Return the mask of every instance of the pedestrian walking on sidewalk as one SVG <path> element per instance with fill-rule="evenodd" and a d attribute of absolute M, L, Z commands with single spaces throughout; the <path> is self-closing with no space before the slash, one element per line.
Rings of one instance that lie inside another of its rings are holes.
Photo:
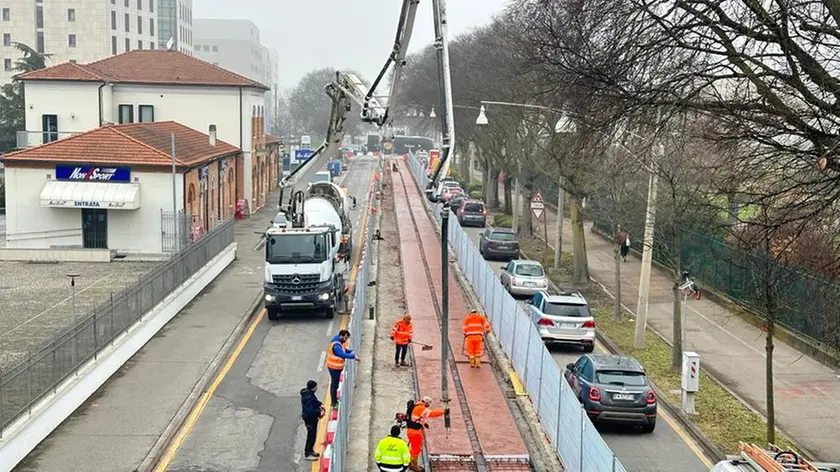
<path fill-rule="evenodd" d="M 344 368 L 346 360 L 354 360 L 359 363 L 359 359 L 356 355 L 353 350 L 349 349 L 350 332 L 344 329 L 331 339 L 326 358 L 326 366 L 330 375 L 330 393 L 331 403 L 334 409 L 338 407 L 338 400 L 337 395 L 341 374 Z"/>
<path fill-rule="evenodd" d="M 375 461 L 378 467 L 381 472 L 403 472 L 407 471 L 411 460 L 410 450 L 405 441 L 400 438 L 401 429 L 399 425 L 391 426 L 390 435 L 382 439 L 378 444 L 375 453 Z"/>
<path fill-rule="evenodd" d="M 394 324 L 390 332 L 390 338 L 395 344 L 395 366 L 405 366 L 409 365 L 405 361 L 409 343 L 412 341 L 412 336 L 413 328 L 411 323 L 412 319 L 411 314 L 407 313 Z"/>
<path fill-rule="evenodd" d="M 429 428 L 428 419 L 448 415 L 449 409 L 431 409 L 432 399 L 426 395 L 423 399 L 417 402 L 409 401 L 406 416 L 406 427 L 411 459 L 410 457 L 409 469 L 413 472 L 423 472 L 424 468 L 419 465 L 419 457 L 422 451 L 424 436 L 424 430 Z"/>
<path fill-rule="evenodd" d="M 316 439 L 319 420 L 325 415 L 325 410 L 322 402 L 318 400 L 315 394 L 317 390 L 317 382 L 313 380 L 309 380 L 305 388 L 300 391 L 302 412 L 301 416 L 304 422 L 307 432 L 304 450 L 304 458 L 307 460 L 316 460 L 321 456 L 314 449 Z"/>
<path fill-rule="evenodd" d="M 481 364 L 481 358 L 484 352 L 484 336 L 491 331 L 491 327 L 485 316 L 476 311 L 471 311 L 463 321 L 464 347 L 470 363 L 470 368 L 480 368 Z"/>
<path fill-rule="evenodd" d="M 625 262 L 630 249 L 630 241 L 629 234 L 625 231 L 620 231 L 617 236 L 617 244 L 619 245 L 620 255 L 623 261 Z"/>

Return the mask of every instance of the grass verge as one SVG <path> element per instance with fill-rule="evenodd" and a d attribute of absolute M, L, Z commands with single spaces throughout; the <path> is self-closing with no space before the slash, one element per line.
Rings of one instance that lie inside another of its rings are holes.
<path fill-rule="evenodd" d="M 744 405 L 710 377 L 701 368 L 700 389 L 696 396 L 696 415 L 691 416 L 693 423 L 722 451 L 727 454 L 736 453 L 740 441 L 760 445 L 766 444 L 766 420 Z M 619 347 L 623 353 L 632 356 L 644 365 L 650 379 L 666 396 L 669 403 L 676 406 L 680 405 L 680 374 L 670 371 L 671 347 L 649 328 L 646 333 L 646 349 L 638 350 L 633 347 L 635 321 L 625 315 L 619 320 L 613 319 L 614 300 L 597 285 L 591 284 L 585 287 L 576 287 L 587 298 L 599 329 Z M 535 238 L 520 240 L 522 251 L 548 268 L 553 265 L 553 252 L 544 254 L 544 241 Z M 563 252 L 559 271 L 551 271 L 551 280 L 561 288 L 571 288 L 569 281 L 573 262 L 570 254 Z M 786 449 L 797 449 L 778 431 L 776 445 Z"/>

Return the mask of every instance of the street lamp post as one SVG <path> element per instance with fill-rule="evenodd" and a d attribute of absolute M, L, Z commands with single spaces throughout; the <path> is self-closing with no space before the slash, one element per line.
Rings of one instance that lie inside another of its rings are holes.
<path fill-rule="evenodd" d="M 70 278 L 71 292 L 71 311 L 73 320 L 73 324 L 74 328 L 78 328 L 78 324 L 76 308 L 76 301 L 75 297 L 76 293 L 75 285 L 76 287 L 75 279 L 81 276 L 79 273 L 70 273 L 65 275 Z M 74 333 L 72 340 L 72 345 L 73 353 L 72 358 L 75 367 L 78 359 L 77 342 L 77 333 Z"/>

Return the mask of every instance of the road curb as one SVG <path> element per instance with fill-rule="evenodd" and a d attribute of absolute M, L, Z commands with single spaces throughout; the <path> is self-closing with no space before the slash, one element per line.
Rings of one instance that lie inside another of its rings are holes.
<path fill-rule="evenodd" d="M 228 356 L 236 342 L 241 336 L 254 316 L 262 310 L 262 301 L 263 295 L 261 291 L 251 304 L 216 355 L 205 370 L 201 377 L 176 413 L 166 427 L 145 458 L 134 472 L 151 472 L 164 454 L 176 433 L 180 429 L 199 399 L 218 372 L 223 361 Z"/>

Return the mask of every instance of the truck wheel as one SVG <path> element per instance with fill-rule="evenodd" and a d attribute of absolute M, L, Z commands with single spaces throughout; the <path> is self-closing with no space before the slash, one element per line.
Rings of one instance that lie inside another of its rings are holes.
<path fill-rule="evenodd" d="M 280 318 L 280 311 L 278 307 L 266 307 L 268 319 L 272 321 L 278 321 Z"/>
<path fill-rule="evenodd" d="M 325 308 L 325 315 L 327 319 L 330 319 L 334 318 L 335 314 L 335 307 L 329 307 Z"/>

